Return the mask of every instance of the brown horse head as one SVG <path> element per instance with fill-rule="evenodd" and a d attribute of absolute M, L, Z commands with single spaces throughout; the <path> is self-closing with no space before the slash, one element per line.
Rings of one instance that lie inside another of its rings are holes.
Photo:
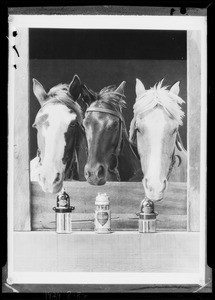
<path fill-rule="evenodd" d="M 108 177 L 112 175 L 116 176 L 116 181 L 119 175 L 117 170 L 118 158 L 119 153 L 122 140 L 123 120 L 121 113 L 122 107 L 125 107 L 124 94 L 124 88 L 125 82 L 123 81 L 118 87 L 110 86 L 103 89 L 98 93 L 96 93 L 89 89 L 84 85 L 82 85 L 82 98 L 88 106 L 83 123 L 85 129 L 88 146 L 88 156 L 87 163 L 85 167 L 85 176 L 88 182 L 93 185 L 104 185 L 110 178 Z"/>

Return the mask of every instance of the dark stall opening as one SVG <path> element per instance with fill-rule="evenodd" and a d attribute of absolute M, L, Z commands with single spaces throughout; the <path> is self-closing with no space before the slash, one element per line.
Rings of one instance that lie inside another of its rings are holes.
<path fill-rule="evenodd" d="M 52 87 L 60 83 L 70 83 L 76 73 L 84 83 L 93 90 L 98 91 L 104 87 L 112 84 L 119 85 L 122 81 L 126 81 L 125 91 L 127 108 L 122 111 L 125 118 L 126 126 L 128 130 L 133 116 L 133 105 L 135 101 L 135 79 L 140 78 L 147 90 L 164 77 L 164 85 L 171 85 L 180 80 L 180 97 L 187 102 L 187 72 L 186 49 L 186 31 L 173 31 L 169 30 L 165 31 L 153 30 L 115 30 L 59 29 L 29 29 L 30 87 L 30 159 L 35 158 L 37 149 L 36 130 L 31 126 L 40 107 L 32 91 L 32 78 L 39 80 L 47 91 Z M 186 103 L 181 107 L 185 113 L 183 124 L 179 129 L 185 149 L 187 146 L 187 110 Z"/>

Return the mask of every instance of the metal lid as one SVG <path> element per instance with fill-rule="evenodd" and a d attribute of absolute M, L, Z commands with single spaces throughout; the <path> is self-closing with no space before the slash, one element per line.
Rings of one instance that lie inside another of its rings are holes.
<path fill-rule="evenodd" d="M 140 208 L 140 212 L 143 213 L 154 213 L 154 205 L 153 201 L 146 198 L 141 202 Z"/>
<path fill-rule="evenodd" d="M 63 190 L 62 192 L 58 194 L 57 199 L 57 207 L 62 208 L 66 208 L 70 207 L 70 198 L 68 194 Z"/>
<path fill-rule="evenodd" d="M 70 198 L 69 196 L 65 191 L 63 187 L 61 191 L 57 196 L 57 206 L 52 208 L 54 209 L 53 210 L 58 213 L 58 212 L 63 213 L 70 212 L 76 208 L 72 206 L 70 206 Z"/>
<path fill-rule="evenodd" d="M 141 203 L 140 206 L 140 212 L 137 212 L 136 215 L 139 216 L 140 219 L 149 220 L 156 219 L 156 217 L 158 214 L 158 213 L 154 211 L 154 202 L 151 200 L 147 198 L 144 198 Z"/>

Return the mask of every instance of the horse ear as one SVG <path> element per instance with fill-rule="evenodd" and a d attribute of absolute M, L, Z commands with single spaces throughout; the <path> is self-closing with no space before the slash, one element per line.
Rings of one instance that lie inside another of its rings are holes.
<path fill-rule="evenodd" d="M 136 93 L 136 102 L 138 98 L 143 95 L 146 91 L 144 86 L 142 82 L 137 78 L 136 79 L 136 85 L 135 89 Z"/>
<path fill-rule="evenodd" d="M 69 86 L 69 92 L 71 95 L 74 101 L 77 101 L 81 92 L 81 82 L 79 77 L 77 76 L 79 75 L 74 75 L 74 76 Z"/>
<path fill-rule="evenodd" d="M 90 104 L 96 100 L 96 95 L 92 90 L 88 89 L 86 85 L 82 84 L 81 87 L 81 93 L 83 101 L 89 106 Z"/>
<path fill-rule="evenodd" d="M 42 106 L 45 101 L 46 101 L 47 95 L 47 94 L 44 88 L 40 82 L 33 78 L 33 90 L 34 94 L 39 102 L 41 106 Z"/>
<path fill-rule="evenodd" d="M 118 87 L 115 91 L 116 92 L 120 94 L 124 95 L 124 88 L 126 83 L 124 80 Z"/>
<path fill-rule="evenodd" d="M 178 81 L 170 88 L 169 92 L 170 92 L 178 96 L 180 89 L 179 87 L 180 81 Z"/>

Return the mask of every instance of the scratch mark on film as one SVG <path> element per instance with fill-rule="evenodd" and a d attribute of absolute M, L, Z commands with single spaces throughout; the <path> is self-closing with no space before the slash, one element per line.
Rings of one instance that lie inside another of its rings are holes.
<path fill-rule="evenodd" d="M 197 293 L 198 292 L 204 288 L 212 282 L 212 280 L 209 281 L 209 282 L 197 289 L 198 290 L 193 291 L 193 293 Z"/>
<path fill-rule="evenodd" d="M 20 57 L 19 53 L 16 47 L 16 45 L 13 45 L 13 44 L 9 38 L 8 36 L 5 37 L 9 40 L 9 44 L 10 43 L 12 47 L 15 51 L 18 57 Z"/>
<path fill-rule="evenodd" d="M 5 287 L 6 286 L 14 292 L 17 293 L 19 293 L 19 291 L 9 285 L 10 284 L 4 283 Z"/>

